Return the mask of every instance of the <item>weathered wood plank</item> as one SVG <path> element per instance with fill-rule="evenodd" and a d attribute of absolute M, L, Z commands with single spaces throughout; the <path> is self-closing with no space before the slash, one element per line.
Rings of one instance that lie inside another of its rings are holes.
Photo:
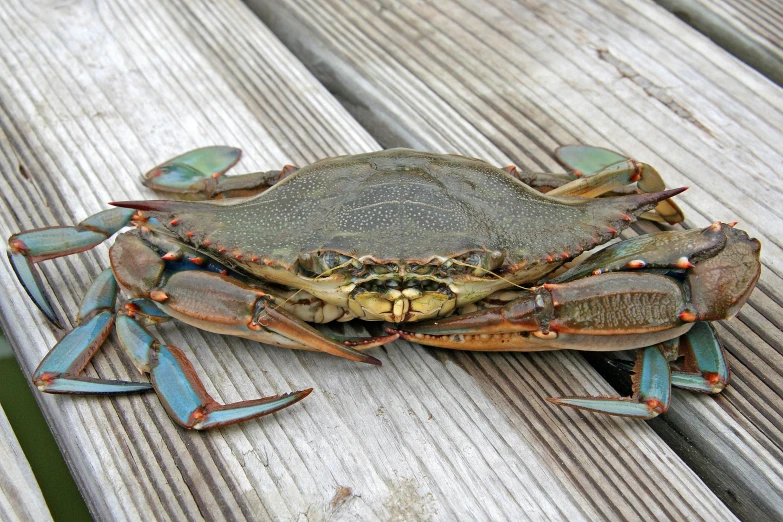
<path fill-rule="evenodd" d="M 528 356 L 501 354 L 457 354 L 399 343 L 378 351 L 385 367 L 377 369 L 314 353 L 298 353 L 165 323 L 157 329 L 162 338 L 185 349 L 212 395 L 229 402 L 311 386 L 317 390 L 303 403 L 274 416 L 207 433 L 184 432 L 172 423 L 154 395 L 119 398 L 42 397 L 42 405 L 96 518 L 129 519 L 352 519 L 356 520 L 459 519 L 733 519 L 732 514 L 645 424 L 554 408 L 542 399 L 551 395 L 611 393 L 609 386 L 576 354 L 563 353 Z M 323 156 L 372 150 L 379 146 L 244 7 L 234 2 L 147 2 L 125 3 L 9 3 L 0 15 L 5 37 L 0 43 L 0 172 L 0 234 L 47 225 L 74 223 L 105 207 L 105 201 L 154 196 L 138 185 L 138 173 L 166 157 L 204 144 L 231 143 L 246 149 L 242 170 L 267 170 L 286 163 L 304 164 Z M 22 292 L 7 264 L 3 264 L 0 280 L 7 290 L 0 300 L 2 323 L 26 372 L 31 372 L 58 336 Z M 107 263 L 104 245 L 88 253 L 44 263 L 42 269 L 59 313 L 72 323 L 82 292 Z M 89 366 L 88 375 L 125 379 L 138 377 L 112 340 Z M 461 152 L 501 162 L 505 155 L 487 139 L 465 140 Z M 417 133 L 426 149 L 447 147 L 439 128 Z M 420 114 L 443 118 L 447 108 L 444 100 L 425 101 Z M 456 113 L 450 132 L 474 137 L 475 129 Z M 541 163 L 551 167 L 551 159 L 542 152 Z"/>
<path fill-rule="evenodd" d="M 505 0 L 437 2 L 322 2 L 299 0 L 271 3 L 248 0 L 258 14 L 367 127 L 387 145 L 421 146 L 442 151 L 457 151 L 533 170 L 558 170 L 550 152 L 558 145 L 575 142 L 603 145 L 635 156 L 658 167 L 671 185 L 692 187 L 681 198 L 691 226 L 703 226 L 714 220 L 735 221 L 762 241 L 764 270 L 759 287 L 739 317 L 718 328 L 734 363 L 734 387 L 716 398 L 677 393 L 673 412 L 654 425 L 664 433 L 668 422 L 676 433 L 691 433 L 690 450 L 699 454 L 703 469 L 721 470 L 723 477 L 704 476 L 735 511 L 751 519 L 783 517 L 782 433 L 783 357 L 781 299 L 783 265 L 780 238 L 783 231 L 781 181 L 783 122 L 781 89 L 730 57 L 722 50 L 651 2 L 513 2 Z M 750 469 L 757 480 L 745 480 Z"/>
<path fill-rule="evenodd" d="M 3 410 L 0 404 L 0 519 L 9 522 L 33 520 L 40 521 L 46 521 L 53 520 L 34 475 Z"/>
<path fill-rule="evenodd" d="M 783 40 L 781 36 L 783 29 L 783 11 L 779 2 L 772 0 L 755 0 L 751 1 L 735 0 L 655 0 L 661 5 L 734 55 L 778 84 L 783 86 Z"/>

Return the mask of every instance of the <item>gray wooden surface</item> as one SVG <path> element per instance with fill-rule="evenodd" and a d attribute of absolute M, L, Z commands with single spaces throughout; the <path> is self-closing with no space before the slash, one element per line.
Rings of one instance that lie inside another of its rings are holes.
<path fill-rule="evenodd" d="M 650 424 L 685 456 L 732 509 L 750 519 L 783 517 L 783 422 L 783 337 L 781 233 L 783 229 L 781 188 L 783 122 L 781 89 L 654 4 L 643 2 L 533 2 L 525 4 L 502 0 L 479 2 L 323 2 L 296 0 L 272 3 L 250 0 L 262 18 L 349 108 L 360 121 L 392 144 L 461 151 L 534 170 L 558 169 L 550 151 L 558 145 L 575 142 L 599 144 L 656 165 L 672 186 L 691 186 L 679 199 L 687 215 L 686 226 L 703 226 L 714 220 L 737 221 L 762 241 L 764 270 L 758 289 L 738 318 L 717 327 L 729 352 L 734 372 L 733 388 L 715 398 L 675 392 L 673 412 Z"/>
<path fill-rule="evenodd" d="M 628 152 L 661 168 L 671 185 L 691 184 L 684 201 L 692 225 L 737 218 L 765 244 L 763 283 L 740 318 L 720 330 L 738 367 L 736 387 L 719 399 L 677 393 L 674 408 L 695 425 L 694 437 L 744 458 L 746 472 L 766 483 L 771 500 L 746 513 L 774 516 L 781 489 L 779 405 L 780 246 L 775 239 L 783 225 L 773 202 L 762 200 L 750 186 L 756 182 L 777 201 L 780 91 L 683 25 L 685 36 L 663 37 L 676 19 L 657 6 L 573 5 L 567 2 L 522 5 L 393 3 L 271 4 L 259 13 L 320 78 L 316 80 L 250 11 L 238 2 L 24 3 L 18 0 L 0 11 L 5 37 L 0 43 L 0 232 L 76 222 L 114 200 L 155 196 L 138 184 L 138 174 L 163 159 L 197 146 L 220 143 L 242 146 L 246 153 L 239 171 L 268 170 L 287 163 L 304 164 L 325 156 L 378 149 L 378 143 L 336 100 L 342 101 L 384 145 L 401 144 L 465 154 L 539 170 L 556 168 L 548 150 L 580 140 Z M 299 353 L 167 324 L 157 328 L 161 338 L 186 350 L 211 393 L 226 402 L 313 386 L 316 391 L 304 402 L 274 416 L 207 433 L 189 433 L 174 426 L 154 395 L 118 398 L 42 397 L 42 405 L 92 511 L 98 518 L 335 520 L 576 519 L 733 519 L 733 514 L 648 424 L 552 407 L 542 399 L 552 395 L 613 393 L 609 385 L 576 353 L 523 355 L 450 353 L 399 342 L 375 352 L 385 363 L 379 370 L 315 353 Z M 30 373 L 60 334 L 45 323 L 4 263 L 0 271 L 2 324 L 24 369 Z M 88 253 L 45 263 L 42 269 L 61 314 L 72 322 L 82 292 L 107 262 L 103 245 Z M 109 378 L 139 378 L 111 340 L 87 372 Z M 740 482 L 734 509 L 747 509 L 760 490 Z M 719 66 L 698 68 L 682 56 L 687 49 Z M 656 62 L 661 52 L 675 61 L 671 70 Z M 686 430 L 689 422 L 672 420 L 675 430 Z"/>
<path fill-rule="evenodd" d="M 53 519 L 52 518 L 33 473 L 3 410 L 0 404 L 0 520 L 7 522 L 21 522 L 32 520 L 45 522 Z"/>
<path fill-rule="evenodd" d="M 783 30 L 783 5 L 777 0 L 656 0 L 656 2 L 667 9 L 725 49 L 783 87 L 783 40 L 780 35 Z"/>

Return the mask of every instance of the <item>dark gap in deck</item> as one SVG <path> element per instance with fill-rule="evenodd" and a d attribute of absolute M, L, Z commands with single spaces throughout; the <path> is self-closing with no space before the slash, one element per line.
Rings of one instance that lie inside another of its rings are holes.
<path fill-rule="evenodd" d="M 699 3 L 686 0 L 655 0 L 655 2 L 704 35 L 731 54 L 771 80 L 778 85 L 783 87 L 783 59 L 770 48 L 755 41 L 749 36 L 731 25 L 724 15 Z"/>

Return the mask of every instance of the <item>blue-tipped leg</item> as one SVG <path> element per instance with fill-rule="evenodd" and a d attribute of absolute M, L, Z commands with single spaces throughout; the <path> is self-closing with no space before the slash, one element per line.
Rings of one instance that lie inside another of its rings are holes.
<path fill-rule="evenodd" d="M 22 254 L 9 251 L 7 252 L 9 261 L 18 279 L 33 302 L 46 317 L 53 324 L 58 328 L 62 329 L 62 326 L 47 295 L 43 292 L 43 286 L 41 283 L 40 275 L 30 259 Z"/>
<path fill-rule="evenodd" d="M 237 163 L 241 155 L 241 149 L 225 146 L 211 146 L 193 150 L 171 159 L 150 170 L 145 176 L 145 184 L 154 188 L 160 188 L 170 191 L 185 191 L 204 178 L 216 177 L 223 174 Z"/>
<path fill-rule="evenodd" d="M 613 151 L 599 147 L 584 145 L 569 145 L 560 147 L 554 152 L 557 159 L 562 165 L 570 170 L 586 175 L 592 174 L 600 171 L 610 166 L 627 160 L 628 158 Z"/>
<path fill-rule="evenodd" d="M 82 299 L 82 302 L 77 317 L 77 321 L 81 322 L 82 318 L 86 318 L 92 313 L 97 310 L 113 310 L 117 294 L 117 282 L 111 269 L 107 268 L 95 278 Z"/>
<path fill-rule="evenodd" d="M 299 401 L 308 395 L 313 390 L 309 389 L 290 394 L 269 397 L 223 405 L 216 402 L 206 391 L 195 370 L 182 351 L 175 347 L 162 345 L 149 334 L 144 327 L 125 314 L 121 312 L 117 318 L 117 333 L 121 344 L 132 357 L 139 370 L 150 374 L 153 386 L 167 411 L 176 422 L 185 428 L 202 430 L 219 427 L 273 413 Z"/>
<path fill-rule="evenodd" d="M 175 421 L 185 428 L 202 430 L 219 427 L 273 413 L 304 399 L 313 390 L 309 389 L 289 394 L 239 402 L 227 405 L 220 405 L 206 392 L 192 365 L 187 359 L 182 351 L 175 347 L 159 345 L 153 354 L 151 363 L 152 367 L 152 381 L 164 406 Z"/>
<path fill-rule="evenodd" d="M 636 373 L 633 378 L 634 397 L 617 398 L 605 397 L 565 397 L 548 399 L 549 401 L 562 406 L 568 406 L 613 415 L 650 419 L 667 410 L 669 405 L 671 381 L 669 364 L 658 346 L 649 346 L 638 353 L 635 369 Z"/>
<path fill-rule="evenodd" d="M 102 242 L 128 224 L 135 211 L 127 208 L 113 208 L 98 213 L 87 218 L 75 226 L 52 227 L 36 229 L 22 232 L 12 235 L 9 239 L 9 248 L 12 252 L 21 254 L 31 259 L 34 263 L 67 255 L 91 249 Z"/>
<path fill-rule="evenodd" d="M 76 327 L 60 340 L 41 362 L 36 370 L 34 380 L 46 374 L 78 374 L 108 336 L 113 325 L 113 314 L 109 311 L 104 311 L 95 315 L 84 323 Z"/>
<path fill-rule="evenodd" d="M 123 313 L 118 313 L 116 321 L 116 329 L 119 342 L 126 352 L 130 356 L 138 370 L 143 373 L 150 373 L 151 350 L 157 346 L 158 342 L 144 327 L 129 316 Z"/>
<path fill-rule="evenodd" d="M 607 190 L 626 184 L 635 182 L 639 190 L 646 192 L 658 192 L 665 189 L 665 185 L 659 173 L 650 165 L 636 161 L 610 150 L 598 147 L 582 145 L 569 145 L 558 148 L 555 152 L 556 159 L 565 167 L 571 170 L 575 177 L 585 177 L 578 181 L 556 189 L 552 195 L 589 195 L 593 197 Z M 673 201 L 666 200 L 658 203 L 655 214 L 646 212 L 642 217 L 658 221 L 663 220 L 671 224 L 683 221 L 684 217 L 682 211 Z"/>
<path fill-rule="evenodd" d="M 96 278 L 87 293 L 80 308 L 79 317 L 79 325 L 62 338 L 40 363 L 33 376 L 33 383 L 42 391 L 50 393 L 93 394 L 112 394 L 145 391 L 152 388 L 151 384 L 112 380 L 97 379 L 78 375 L 84 368 L 108 336 L 114 323 L 113 309 L 116 296 L 116 282 L 110 269 L 107 269 Z"/>
<path fill-rule="evenodd" d="M 58 328 L 62 327 L 47 296 L 43 291 L 40 276 L 34 264 L 41 261 L 55 258 L 91 249 L 127 225 L 136 210 L 123 208 L 115 208 L 100 212 L 87 218 L 74 227 L 54 227 L 31 230 L 12 235 L 8 242 L 8 257 L 19 280 L 35 304 L 50 321 Z"/>
<path fill-rule="evenodd" d="M 719 341 L 711 324 L 706 322 L 697 322 L 685 336 L 681 349 L 685 356 L 681 371 L 672 371 L 672 386 L 705 393 L 719 393 L 728 385 L 730 378 L 730 370 L 725 358 L 725 352 Z"/>
<path fill-rule="evenodd" d="M 96 278 L 86 294 L 79 311 L 78 325 L 59 342 L 41 362 L 33 377 L 33 383 L 42 391 L 50 393 L 73 394 L 120 394 L 155 390 L 164 406 L 175 421 L 185 428 L 202 430 L 219 427 L 273 413 L 293 404 L 307 396 L 313 390 L 309 389 L 285 395 L 268 397 L 224 405 L 217 403 L 206 391 L 192 365 L 178 348 L 161 344 L 140 324 L 123 311 L 116 316 L 117 333 L 121 344 L 141 373 L 150 373 L 152 383 L 144 383 L 90 378 L 79 375 L 106 339 L 115 323 L 114 307 L 118 285 L 110 268 Z M 138 308 L 147 308 L 148 303 L 135 302 Z"/>

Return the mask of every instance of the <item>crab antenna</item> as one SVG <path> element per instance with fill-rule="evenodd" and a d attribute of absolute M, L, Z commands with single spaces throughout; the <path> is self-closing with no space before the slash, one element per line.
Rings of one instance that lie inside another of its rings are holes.
<path fill-rule="evenodd" d="M 515 283 L 504 277 L 491 271 L 479 266 L 473 265 L 456 260 L 452 259 L 452 263 L 462 266 L 468 267 L 484 271 L 501 280 L 509 284 L 522 290 L 529 290 L 533 287 L 525 287 Z"/>

